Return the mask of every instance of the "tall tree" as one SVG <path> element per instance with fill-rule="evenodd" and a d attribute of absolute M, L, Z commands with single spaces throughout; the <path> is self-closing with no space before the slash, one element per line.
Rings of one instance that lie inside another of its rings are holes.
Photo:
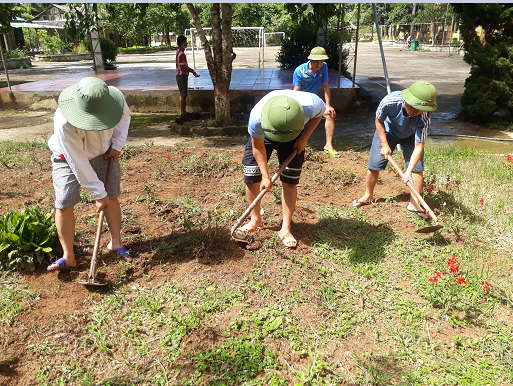
<path fill-rule="evenodd" d="M 8 34 L 13 30 L 10 24 L 16 17 L 20 17 L 22 15 L 23 9 L 16 4 L 0 3 L 0 34 Z"/>
<path fill-rule="evenodd" d="M 461 116 L 474 122 L 501 125 L 513 125 L 513 100 L 512 96 L 513 84 L 513 4 L 453 4 L 453 6 L 461 16 L 462 21 L 460 27 L 464 42 L 465 55 L 464 60 L 471 65 L 471 75 L 465 80 L 465 90 L 461 99 Z M 483 45 L 475 30 L 480 25 L 485 31 Z"/>
<path fill-rule="evenodd" d="M 212 47 L 210 44 L 203 29 L 202 23 L 195 7 L 193 4 L 188 3 L 187 6 L 192 16 L 194 24 L 202 42 L 208 68 L 214 88 L 215 108 L 215 126 L 226 126 L 231 123 L 229 89 L 232 71 L 232 63 L 235 58 L 235 54 L 232 48 L 232 5 L 228 3 L 219 4 L 215 3 L 211 4 L 211 25 Z"/>

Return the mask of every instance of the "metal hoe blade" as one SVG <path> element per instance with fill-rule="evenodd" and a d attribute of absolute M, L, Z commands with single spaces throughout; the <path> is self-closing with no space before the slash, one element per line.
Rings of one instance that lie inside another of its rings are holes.
<path fill-rule="evenodd" d="M 414 232 L 418 233 L 431 233 L 436 231 L 442 228 L 442 225 L 438 224 L 435 224 L 435 225 L 424 227 L 419 229 Z"/>

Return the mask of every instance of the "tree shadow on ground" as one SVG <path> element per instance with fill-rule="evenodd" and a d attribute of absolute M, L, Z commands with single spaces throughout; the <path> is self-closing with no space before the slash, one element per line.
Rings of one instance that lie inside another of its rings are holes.
<path fill-rule="evenodd" d="M 315 235 L 315 240 L 312 244 L 313 247 L 325 248 L 339 250 L 351 264 L 372 263 L 378 263 L 385 255 L 386 246 L 392 243 L 397 237 L 394 231 L 390 226 L 383 224 L 374 225 L 361 220 L 334 216 L 322 218 L 316 226 L 311 226 L 311 229 L 306 231 Z"/>

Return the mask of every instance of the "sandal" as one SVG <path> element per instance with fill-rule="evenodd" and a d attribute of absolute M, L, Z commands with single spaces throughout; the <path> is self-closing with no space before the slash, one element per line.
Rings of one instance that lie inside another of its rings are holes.
<path fill-rule="evenodd" d="M 360 201 L 358 198 L 351 203 L 351 206 L 356 208 L 359 207 L 367 205 L 371 204 L 370 203 L 370 201 L 366 202 L 364 201 Z"/>
<path fill-rule="evenodd" d="M 129 263 L 132 262 L 132 256 L 125 247 L 122 247 L 115 250 L 107 249 L 110 251 L 108 252 L 113 252 L 117 254 L 118 256 L 123 257 L 124 261 Z"/>
<path fill-rule="evenodd" d="M 335 158 L 340 158 L 340 154 L 335 150 L 334 149 L 332 150 L 325 150 L 327 149 L 323 150 L 332 157 Z"/>
<path fill-rule="evenodd" d="M 240 239 L 246 239 L 251 232 L 258 232 L 261 228 L 262 227 L 253 228 L 251 225 L 250 227 L 249 223 L 243 226 L 236 229 L 235 232 Z"/>
<path fill-rule="evenodd" d="M 64 257 L 61 257 L 47 267 L 47 271 L 57 271 L 55 270 L 64 271 L 68 271 L 73 269 L 77 266 L 72 267 L 68 267 L 67 265 Z M 49 268 L 55 264 L 57 264 L 57 267 L 51 268 Z"/>
<path fill-rule="evenodd" d="M 406 207 L 407 210 L 412 213 L 417 215 L 418 216 L 423 219 L 425 219 L 430 218 L 425 210 L 418 210 L 420 211 L 410 209 L 408 208 L 409 204 Z M 421 214 L 423 214 L 427 216 L 425 217 L 421 216 Z"/>
<path fill-rule="evenodd" d="M 279 230 L 277 233 L 284 246 L 288 247 L 289 248 L 294 248 L 297 246 L 297 242 L 293 235 L 289 232 L 282 235 Z"/>

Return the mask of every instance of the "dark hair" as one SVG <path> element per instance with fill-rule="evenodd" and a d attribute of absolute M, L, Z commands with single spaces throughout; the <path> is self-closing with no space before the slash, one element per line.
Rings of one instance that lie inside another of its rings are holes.
<path fill-rule="evenodd" d="M 180 46 L 181 46 L 184 41 L 186 41 L 186 37 L 182 35 L 181 37 L 180 35 L 177 39 L 177 45 Z"/>

